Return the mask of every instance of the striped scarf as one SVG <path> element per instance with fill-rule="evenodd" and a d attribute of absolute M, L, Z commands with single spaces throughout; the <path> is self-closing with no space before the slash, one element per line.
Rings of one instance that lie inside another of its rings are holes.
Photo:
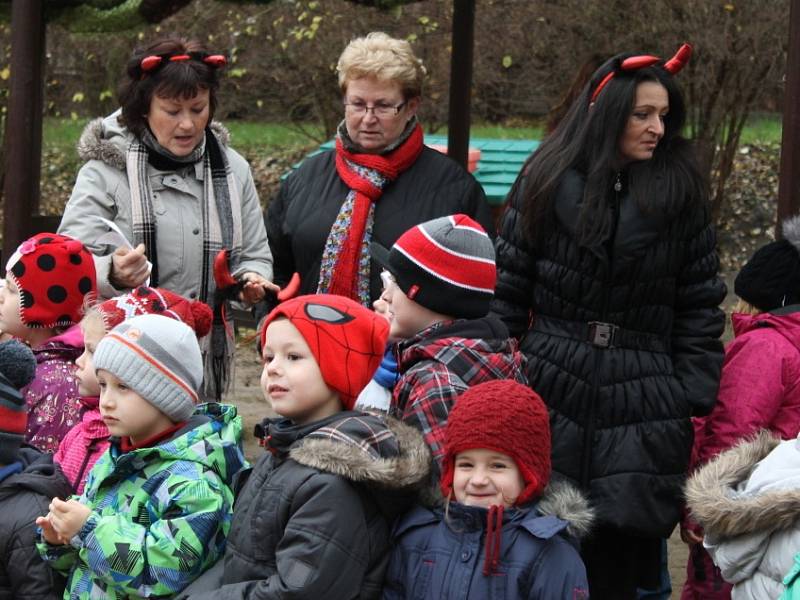
<path fill-rule="evenodd" d="M 131 208 L 134 245 L 144 243 L 147 257 L 153 265 L 150 280 L 151 288 L 159 285 L 157 230 L 152 201 L 153 194 L 148 177 L 148 162 L 159 170 L 179 170 L 202 160 L 204 172 L 203 182 L 202 227 L 203 234 L 202 265 L 199 299 L 215 308 L 211 335 L 201 340 L 206 369 L 204 388 L 206 397 L 220 398 L 229 383 L 229 362 L 233 352 L 233 329 L 222 307 L 214 306 L 213 260 L 222 247 L 231 250 L 231 265 L 235 268 L 240 259 L 242 247 L 241 201 L 238 184 L 219 141 L 211 129 L 207 126 L 204 141 L 187 157 L 177 157 L 161 146 L 147 130 L 141 140 L 135 139 L 130 144 L 127 155 L 127 171 L 131 197 Z"/>
<path fill-rule="evenodd" d="M 413 119 L 409 123 L 399 140 L 382 154 L 370 154 L 359 152 L 347 134 L 344 124 L 340 125 L 336 143 L 336 167 L 338 175 L 350 189 L 331 229 L 323 251 L 317 293 L 328 293 L 346 296 L 366 306 L 370 306 L 370 262 L 369 246 L 371 241 L 374 218 L 374 208 L 384 189 L 402 173 L 414 164 L 423 149 L 423 134 L 421 126 Z"/>

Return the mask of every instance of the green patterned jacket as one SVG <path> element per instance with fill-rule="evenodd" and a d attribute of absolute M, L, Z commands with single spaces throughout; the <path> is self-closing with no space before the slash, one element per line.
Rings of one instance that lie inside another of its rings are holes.
<path fill-rule="evenodd" d="M 117 599 L 170 597 L 181 590 L 223 555 L 233 507 L 232 479 L 246 464 L 240 447 L 241 421 L 234 406 L 211 403 L 199 406 L 186 426 L 158 445 L 122 453 L 115 442 L 92 469 L 81 501 L 92 509 L 92 513 L 70 545 L 50 545 L 41 540 L 38 546 L 41 555 L 57 570 L 70 573 L 64 598 L 77 600 L 102 598 Z"/>

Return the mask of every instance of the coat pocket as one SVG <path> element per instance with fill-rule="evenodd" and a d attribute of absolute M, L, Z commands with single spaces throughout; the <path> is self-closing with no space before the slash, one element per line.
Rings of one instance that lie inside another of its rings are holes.
<path fill-rule="evenodd" d="M 413 589 L 413 596 L 414 600 L 423 600 L 436 597 L 430 592 L 429 587 L 432 581 L 432 574 L 436 566 L 436 557 L 432 556 L 423 556 L 420 566 L 416 574 Z"/>

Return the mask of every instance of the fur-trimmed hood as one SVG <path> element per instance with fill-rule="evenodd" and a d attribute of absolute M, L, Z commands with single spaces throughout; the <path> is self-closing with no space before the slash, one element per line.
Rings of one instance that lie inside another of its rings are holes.
<path fill-rule="evenodd" d="M 577 487 L 565 480 L 551 480 L 544 492 L 538 504 L 538 512 L 545 516 L 553 516 L 568 523 L 566 529 L 569 535 L 577 539 L 582 539 L 590 533 L 595 517 L 594 511 L 590 506 L 588 500 Z"/>
<path fill-rule="evenodd" d="M 126 152 L 134 136 L 130 131 L 119 123 L 118 118 L 121 114 L 121 109 L 104 118 L 97 118 L 89 122 L 84 129 L 79 139 L 77 146 L 78 155 L 83 161 L 94 160 L 99 160 L 112 167 L 122 171 L 126 170 Z M 230 145 L 230 132 L 220 123 L 214 120 L 211 124 L 212 130 L 221 144 L 226 147 Z"/>
<path fill-rule="evenodd" d="M 721 538 L 728 538 L 756 532 L 768 533 L 797 527 L 800 520 L 800 485 L 793 490 L 787 482 L 787 478 L 800 479 L 800 451 L 797 440 L 782 442 L 767 431 L 763 431 L 756 436 L 719 455 L 696 472 L 686 484 L 686 500 L 694 519 L 704 527 L 706 534 Z M 759 479 L 764 482 L 758 486 L 752 480 L 748 483 L 757 466 L 761 472 Z M 786 457 L 790 458 L 792 464 L 787 465 Z"/>
<path fill-rule="evenodd" d="M 318 470 L 335 474 L 357 483 L 374 484 L 387 489 L 402 489 L 416 486 L 427 479 L 430 470 L 431 456 L 428 448 L 419 432 L 395 419 L 355 412 L 347 412 L 338 419 L 328 423 L 306 435 L 290 448 L 289 457 L 299 463 Z"/>

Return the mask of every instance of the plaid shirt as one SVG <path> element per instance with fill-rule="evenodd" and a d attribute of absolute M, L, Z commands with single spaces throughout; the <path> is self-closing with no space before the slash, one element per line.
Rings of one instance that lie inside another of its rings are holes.
<path fill-rule="evenodd" d="M 518 350 L 516 340 L 509 338 L 507 330 L 501 321 L 492 316 L 480 319 L 445 322 L 434 325 L 399 345 L 398 352 L 399 380 L 395 387 L 390 414 L 421 431 L 436 461 L 437 475 L 441 470 L 444 453 L 444 433 L 448 415 L 458 396 L 471 386 L 494 379 L 512 379 L 527 384 L 524 368 L 524 357 Z"/>

